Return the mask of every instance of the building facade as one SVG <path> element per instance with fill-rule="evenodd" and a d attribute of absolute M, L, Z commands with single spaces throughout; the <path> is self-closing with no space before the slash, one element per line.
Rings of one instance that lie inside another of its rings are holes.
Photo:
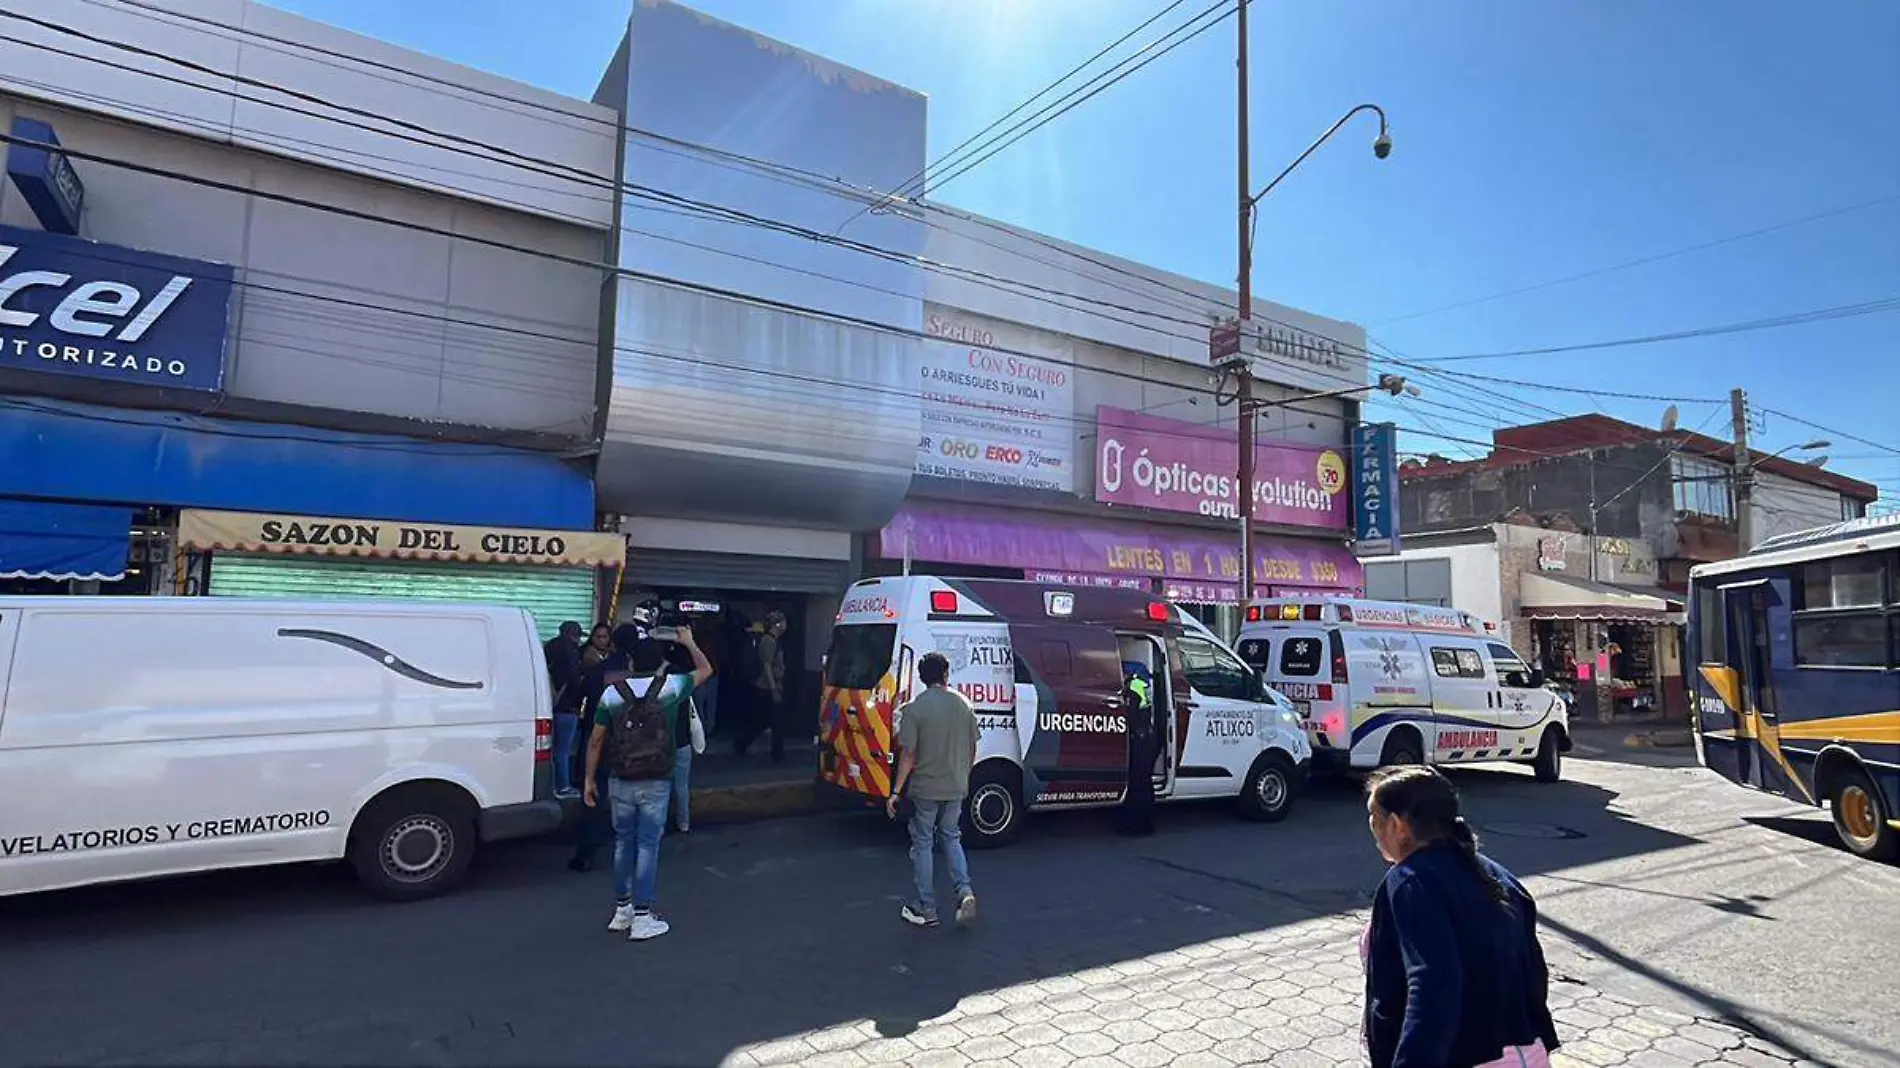
<path fill-rule="evenodd" d="M 1497 621 L 1515 648 L 1604 714 L 1658 707 L 1686 713 L 1686 692 L 1681 683 L 1680 632 L 1688 570 L 1697 563 L 1733 557 L 1740 548 L 1732 446 L 1687 430 L 1655 431 L 1600 415 L 1591 415 L 1496 431 L 1491 455 L 1462 463 L 1433 458 L 1401 469 L 1405 551 L 1395 560 L 1368 566 L 1370 595 L 1459 607 Z M 1755 538 L 1863 516 L 1878 487 L 1808 465 L 1758 452 L 1753 458 Z"/>
<path fill-rule="evenodd" d="M 89 42 L 24 22 L 0 74 L 0 129 L 7 130 L 0 213 L 0 590 L 502 600 L 534 609 L 543 629 L 594 614 L 599 568 L 618 565 L 620 539 L 596 533 L 592 459 L 602 433 L 599 296 L 613 201 L 605 194 L 615 163 L 618 120 L 612 112 L 454 66 L 254 4 L 182 5 L 175 11 L 27 2 L 26 11 L 90 36 Z M 549 163 L 531 172 L 502 155 L 509 148 Z M 158 56 L 212 67 L 214 78 Z"/>

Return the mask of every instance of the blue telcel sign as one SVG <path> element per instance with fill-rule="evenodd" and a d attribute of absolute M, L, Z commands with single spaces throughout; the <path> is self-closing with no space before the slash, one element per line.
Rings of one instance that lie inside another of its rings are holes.
<path fill-rule="evenodd" d="M 13 142 L 7 154 L 7 172 L 46 231 L 71 235 L 78 233 L 85 195 L 84 187 L 67 156 L 56 148 L 45 148 Z M 58 137 L 50 124 L 16 116 L 10 129 L 13 137 L 50 146 L 59 146 Z"/>
<path fill-rule="evenodd" d="M 1396 440 L 1397 430 L 1393 424 L 1361 424 L 1353 429 L 1352 488 L 1352 505 L 1355 555 L 1396 555 L 1400 550 L 1398 495 L 1399 488 Z"/>
<path fill-rule="evenodd" d="M 221 391 L 226 367 L 227 337 L 234 272 L 231 266 L 124 248 L 46 232 L 0 227 L 0 367 L 146 386 L 206 392 Z"/>

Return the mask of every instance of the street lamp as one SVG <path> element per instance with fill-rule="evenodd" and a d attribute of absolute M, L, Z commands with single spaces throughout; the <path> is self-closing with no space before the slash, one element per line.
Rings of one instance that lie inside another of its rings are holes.
<path fill-rule="evenodd" d="M 1383 160 L 1391 154 L 1392 144 L 1385 112 L 1376 104 L 1361 104 L 1351 109 L 1257 193 L 1252 191 L 1249 172 L 1248 64 L 1248 0 L 1239 0 L 1237 61 L 1238 215 L 1238 323 L 1232 334 L 1235 352 L 1217 365 L 1236 374 L 1240 407 L 1239 451 L 1241 583 L 1240 598 L 1243 608 L 1254 596 L 1253 520 L 1254 447 L 1255 438 L 1252 363 L 1245 345 L 1246 324 L 1251 318 L 1252 284 L 1252 233 L 1257 203 L 1360 112 L 1373 112 L 1379 119 L 1379 132 L 1373 144 L 1374 157 Z M 1374 387 L 1357 387 L 1276 402 L 1283 405 L 1294 400 L 1343 396 Z M 1388 390 L 1395 396 L 1408 390 L 1401 376 L 1382 376 L 1378 388 L 1387 388 L 1387 379 L 1397 379 L 1398 388 Z"/>

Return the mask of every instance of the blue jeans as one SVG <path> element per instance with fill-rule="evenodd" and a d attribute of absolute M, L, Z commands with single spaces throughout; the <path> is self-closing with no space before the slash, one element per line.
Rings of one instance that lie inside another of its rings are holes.
<path fill-rule="evenodd" d="M 685 829 L 690 827 L 690 774 L 694 752 L 689 744 L 678 747 L 671 782 L 671 791 L 675 826 Z"/>
<path fill-rule="evenodd" d="M 935 915 L 935 880 L 933 862 L 934 847 L 941 844 L 953 887 L 959 901 L 972 891 L 967 861 L 960 834 L 961 801 L 938 801 L 916 800 L 909 826 L 911 841 L 910 855 L 919 904 L 926 915 Z"/>
<path fill-rule="evenodd" d="M 649 908 L 655 903 L 660 841 L 664 834 L 671 784 L 669 780 L 634 780 L 610 779 L 609 791 L 615 840 L 614 860 L 616 904 Z"/>
<path fill-rule="evenodd" d="M 559 792 L 576 788 L 573 769 L 579 720 L 578 713 L 556 711 L 553 716 L 552 756 L 554 788 Z"/>

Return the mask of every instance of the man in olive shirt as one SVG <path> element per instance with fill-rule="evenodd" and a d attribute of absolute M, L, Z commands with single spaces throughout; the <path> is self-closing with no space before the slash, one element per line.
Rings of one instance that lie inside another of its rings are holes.
<path fill-rule="evenodd" d="M 957 900 L 956 920 L 960 926 L 975 919 L 976 904 L 960 834 L 960 818 L 979 737 L 978 721 L 969 700 L 948 687 L 949 661 L 935 651 L 922 657 L 917 664 L 918 677 L 928 688 L 899 710 L 899 767 L 887 811 L 894 820 L 899 796 L 908 795 L 914 805 L 909 827 L 917 900 L 902 907 L 902 919 L 916 926 L 935 927 L 939 922 L 935 905 L 934 848 L 941 844 Z"/>

